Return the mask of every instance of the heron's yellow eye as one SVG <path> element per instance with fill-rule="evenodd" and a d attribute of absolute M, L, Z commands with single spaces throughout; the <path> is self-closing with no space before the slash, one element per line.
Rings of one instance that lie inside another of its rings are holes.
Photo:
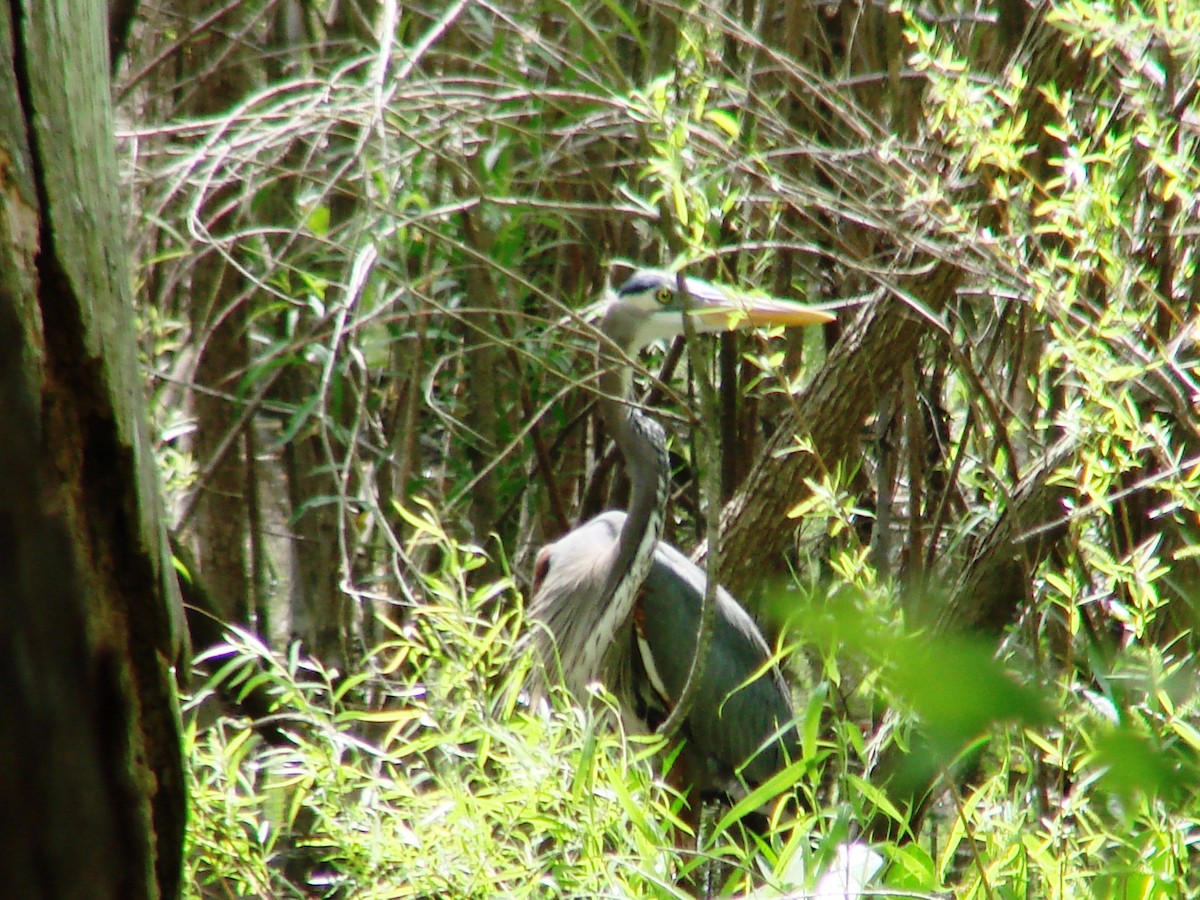
<path fill-rule="evenodd" d="M 655 298 L 660 305 L 665 305 L 671 301 L 673 297 L 673 292 L 668 286 L 662 286 L 656 290 Z"/>

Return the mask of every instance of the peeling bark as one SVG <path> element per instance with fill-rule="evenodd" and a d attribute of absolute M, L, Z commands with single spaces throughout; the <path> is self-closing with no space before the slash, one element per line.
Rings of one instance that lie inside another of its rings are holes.
<path fill-rule="evenodd" d="M 29 1 L 0 8 L 0 220 L 0 460 L 0 589 L 7 621 L 0 633 L 0 722 L 0 805 L 10 813 L 0 821 L 0 880 L 7 896 L 125 898 L 178 896 L 185 817 L 184 774 L 171 668 L 183 648 L 182 612 L 166 552 L 154 470 L 142 424 L 144 401 L 136 360 L 109 102 L 103 9 L 83 0 L 46 4 Z"/>

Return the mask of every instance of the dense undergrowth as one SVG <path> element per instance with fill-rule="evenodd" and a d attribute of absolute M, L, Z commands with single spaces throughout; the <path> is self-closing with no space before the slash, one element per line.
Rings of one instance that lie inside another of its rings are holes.
<path fill-rule="evenodd" d="M 513 587 L 506 579 L 472 589 L 468 574 L 483 561 L 426 518 L 422 526 L 445 550 L 443 568 L 425 580 L 432 595 L 346 676 L 295 653 L 275 654 L 249 633 L 237 631 L 200 661 L 210 674 L 185 705 L 192 805 L 187 861 L 194 897 L 688 896 L 681 883 L 723 895 L 806 896 L 835 863 L 841 844 L 862 839 L 865 822 L 905 819 L 875 782 L 874 765 L 885 745 L 899 742 L 911 762 L 958 773 L 953 783 L 939 782 L 935 809 L 922 832 L 869 843 L 885 862 L 870 896 L 994 898 L 1187 897 L 1200 890 L 1196 859 L 1200 822 L 1195 755 L 1200 739 L 1193 662 L 1137 648 L 1109 660 L 1106 697 L 1067 683 L 1041 684 L 1016 678 L 1013 651 L 996 660 L 983 642 L 942 638 L 934 645 L 885 610 L 882 596 L 857 587 L 811 603 L 794 626 L 812 686 L 796 696 L 803 760 L 738 807 L 711 808 L 699 840 L 684 823 L 679 799 L 664 782 L 657 738 L 622 735 L 607 718 L 562 703 L 532 710 L 525 700 L 520 611 L 496 616 L 495 598 Z M 281 741 L 267 742 L 217 699 L 218 686 L 235 694 L 263 688 L 274 696 Z M 750 841 L 737 826 L 739 815 L 779 793 L 766 833 Z M 887 705 L 898 711 L 878 733 L 867 735 L 849 712 Z"/>

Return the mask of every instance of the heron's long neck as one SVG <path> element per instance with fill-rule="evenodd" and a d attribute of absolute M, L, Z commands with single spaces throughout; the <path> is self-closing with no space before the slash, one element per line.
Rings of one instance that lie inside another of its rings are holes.
<path fill-rule="evenodd" d="M 657 543 L 662 533 L 664 511 L 669 485 L 669 461 L 667 456 L 665 433 L 659 424 L 638 410 L 615 399 L 627 397 L 629 390 L 629 373 L 610 364 L 603 369 L 599 384 L 602 394 L 600 402 L 601 412 L 607 428 L 624 456 L 631 483 L 631 492 L 627 516 L 618 541 L 617 554 L 605 586 L 605 593 L 622 619 L 632 607 L 635 596 L 649 573 Z"/>

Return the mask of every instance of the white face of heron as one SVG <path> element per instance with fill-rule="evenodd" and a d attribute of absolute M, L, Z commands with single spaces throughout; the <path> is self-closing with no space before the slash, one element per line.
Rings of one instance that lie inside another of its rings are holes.
<path fill-rule="evenodd" d="M 659 339 L 670 339 L 684 334 L 684 301 L 679 295 L 677 277 L 672 273 L 656 270 L 641 270 L 632 275 L 615 293 L 610 306 L 610 313 L 625 320 L 631 334 L 630 343 L 635 349 Z M 687 285 L 693 324 L 698 334 L 730 329 L 737 301 L 723 290 L 705 282 L 688 277 Z"/>

